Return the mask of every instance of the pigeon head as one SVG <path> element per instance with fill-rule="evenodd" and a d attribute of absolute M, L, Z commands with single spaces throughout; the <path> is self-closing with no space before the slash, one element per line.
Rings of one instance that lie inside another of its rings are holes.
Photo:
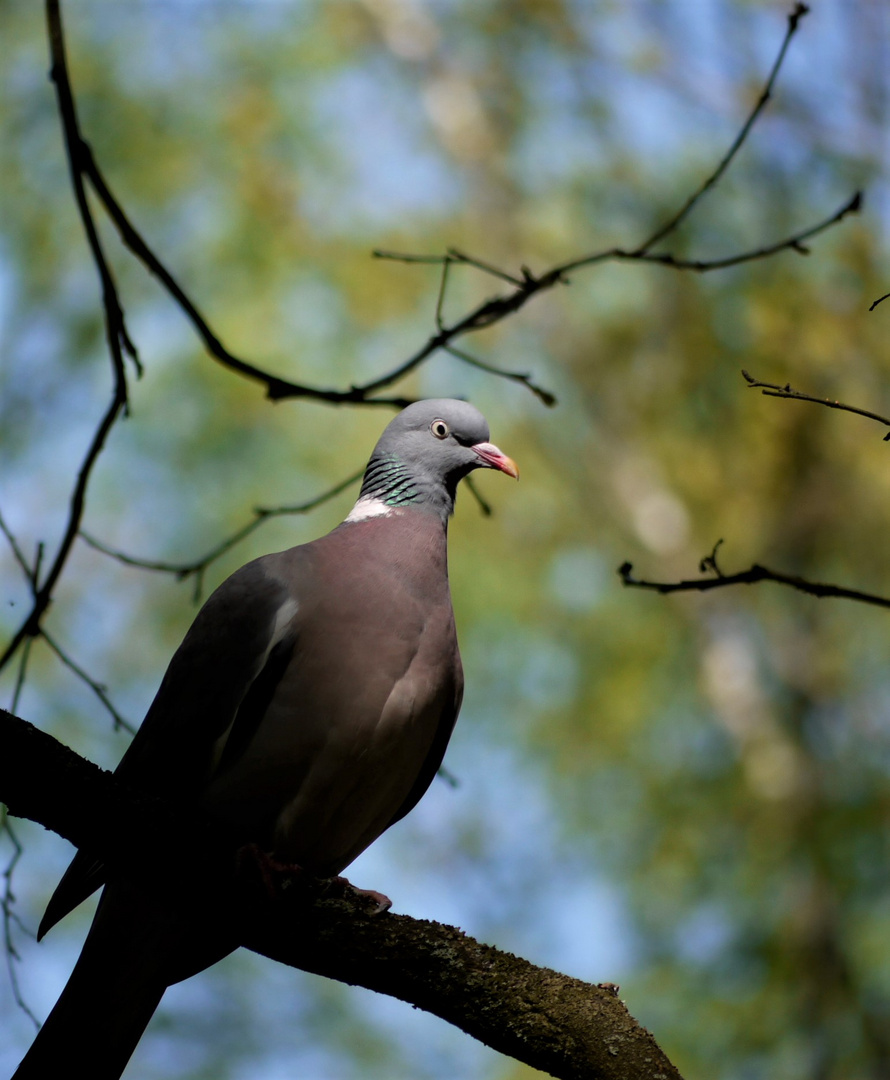
<path fill-rule="evenodd" d="M 452 513 L 458 482 L 476 468 L 492 468 L 518 479 L 517 465 L 489 440 L 489 427 L 483 415 L 467 402 L 451 399 L 430 399 L 413 403 L 396 416 L 383 432 L 373 452 L 366 471 L 358 504 L 350 519 L 387 513 L 391 509 L 413 506 L 434 510 L 445 518 Z"/>

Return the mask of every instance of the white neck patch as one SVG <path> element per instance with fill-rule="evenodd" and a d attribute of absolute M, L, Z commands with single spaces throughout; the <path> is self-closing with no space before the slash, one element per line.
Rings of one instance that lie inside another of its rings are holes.
<path fill-rule="evenodd" d="M 347 522 L 355 522 L 383 516 L 387 516 L 399 512 L 393 507 L 388 505 L 381 499 L 371 496 L 360 497 L 345 520 Z"/>

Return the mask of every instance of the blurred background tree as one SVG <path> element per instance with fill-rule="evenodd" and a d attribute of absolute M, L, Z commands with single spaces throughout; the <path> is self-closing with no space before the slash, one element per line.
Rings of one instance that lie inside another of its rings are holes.
<path fill-rule="evenodd" d="M 864 186 L 867 211 L 816 239 L 809 259 L 791 252 L 705 276 L 634 264 L 592 267 L 465 345 L 487 363 L 530 372 L 559 399 L 552 411 L 531 394 L 443 354 L 399 387 L 404 394 L 468 396 L 490 417 L 494 439 L 521 462 L 520 489 L 478 484 L 496 511 L 486 519 L 465 493 L 452 528 L 452 581 L 469 689 L 446 765 L 452 777 L 351 867 L 354 882 L 389 893 L 398 911 L 459 924 L 476 937 L 591 981 L 611 980 L 688 1077 L 856 1080 L 890 1072 L 890 879 L 886 832 L 890 743 L 887 612 L 842 601 L 819 601 L 773 585 L 665 598 L 623 589 L 614 570 L 627 558 L 649 578 L 689 577 L 720 536 L 725 570 L 760 561 L 813 579 L 890 592 L 890 451 L 869 421 L 747 391 L 738 371 L 886 412 L 890 307 L 867 308 L 888 287 L 888 8 L 865 0 L 817 0 L 790 52 L 775 96 L 732 169 L 670 244 L 674 253 L 707 259 L 758 246 L 811 224 Z M 284 0 L 272 2 L 72 0 L 65 8 L 70 60 L 84 132 L 129 214 L 235 352 L 295 380 L 347 388 L 411 354 L 433 330 L 439 269 L 371 260 L 372 247 L 438 253 L 454 245 L 503 268 L 538 270 L 602 246 L 633 246 L 671 214 L 719 160 L 755 100 L 785 28 L 786 5 L 742 0 L 572 3 L 567 0 Z M 262 389 L 210 363 L 180 311 L 102 225 L 145 372 L 94 476 L 85 528 L 106 544 L 143 558 L 189 561 L 244 522 L 253 506 L 302 502 L 359 468 L 389 412 L 263 400 Z M 39 4 L 0 0 L 2 234 L 0 238 L 0 510 L 25 551 L 57 542 L 74 473 L 110 391 L 96 279 L 70 192 Z M 400 1003 L 283 969 L 244 952 L 169 993 L 129 1072 L 144 1077 L 474 1078 L 516 1080 L 530 1072 Z M 46 626 L 136 724 L 194 611 L 190 585 L 121 564 L 78 542 Z M 37 642 L 17 711 L 105 766 L 114 765 L 127 744 L 92 691 Z M 13 925 L 20 995 L 43 1017 L 72 966 L 87 919 L 76 915 L 38 947 Z M 31 928 L 70 854 L 66 842 L 16 821 L 26 854 L 14 871 L 15 913 Z M 207 589 L 248 558 L 312 538 L 342 519 L 355 494 L 349 490 L 310 516 L 273 519 L 208 570 Z M 1 982 L 0 1070 L 12 1071 L 34 1031 L 6 979 Z M 0 549 L 0 632 L 8 637 L 30 600 L 9 548 Z M 458 315 L 496 290 L 492 280 L 467 267 L 452 269 L 445 315 Z"/>

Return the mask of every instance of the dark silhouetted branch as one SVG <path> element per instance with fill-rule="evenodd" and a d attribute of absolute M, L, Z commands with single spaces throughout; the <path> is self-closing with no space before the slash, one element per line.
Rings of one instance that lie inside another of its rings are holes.
<path fill-rule="evenodd" d="M 514 381 L 524 385 L 548 407 L 554 406 L 557 402 L 556 396 L 534 382 L 530 373 L 507 371 L 491 365 L 453 346 L 445 346 L 445 351 L 467 364 L 510 381 Z"/>
<path fill-rule="evenodd" d="M 3 870 L 3 893 L 0 899 L 0 910 L 2 910 L 3 934 L 8 976 L 15 1003 L 28 1017 L 37 1029 L 41 1024 L 25 1000 L 20 987 L 16 965 L 20 962 L 21 958 L 15 944 L 14 929 L 33 938 L 35 933 L 25 926 L 15 910 L 16 900 L 13 883 L 15 869 L 23 854 L 24 849 L 15 832 L 4 808 L 0 807 L 0 830 L 7 838 L 13 851 Z"/>
<path fill-rule="evenodd" d="M 640 262 L 663 266 L 676 270 L 703 273 L 719 270 L 770 257 L 786 250 L 810 254 L 804 243 L 862 209 L 863 193 L 858 191 L 826 219 L 773 243 L 723 257 L 711 259 L 687 259 L 668 253 L 657 253 L 642 249 L 609 248 L 565 262 L 536 277 L 526 270 L 526 276 L 513 294 L 489 299 L 462 320 L 460 333 L 490 325 L 521 307 L 533 296 L 558 284 L 568 284 L 568 274 L 578 269 L 607 262 Z M 374 252 L 375 256 L 408 263 L 443 264 L 449 256 L 419 256 L 389 252 Z M 464 259 L 467 264 L 479 268 L 478 261 Z M 448 332 L 450 338 L 457 335 L 453 326 Z M 499 277 L 507 276 L 498 272 Z"/>
<path fill-rule="evenodd" d="M 833 597 L 842 598 L 890 609 L 890 598 L 830 584 L 815 583 L 794 575 L 790 575 L 771 570 L 759 564 L 754 564 L 747 570 L 733 574 L 718 572 L 716 576 L 670 582 L 660 582 L 638 579 L 633 576 L 633 567 L 630 562 L 626 562 L 617 570 L 625 586 L 655 591 L 662 594 L 690 591 L 700 592 L 742 584 L 749 585 L 765 581 L 770 581 L 785 585 L 817 598 Z"/>
<path fill-rule="evenodd" d="M 467 476 L 463 482 L 470 492 L 476 501 L 483 516 L 492 516 L 493 511 L 490 503 L 484 498 L 473 480 L 473 476 Z"/>
<path fill-rule="evenodd" d="M 195 303 L 186 293 L 132 224 L 120 204 L 111 191 L 88 146 L 83 143 L 83 157 L 84 169 L 95 191 L 118 230 L 123 242 L 130 250 L 158 279 L 185 313 L 197 332 L 210 356 L 232 371 L 265 385 L 267 397 L 274 401 L 297 398 L 305 398 L 333 404 L 375 405 L 403 408 L 413 400 L 405 397 L 370 398 L 362 387 L 354 386 L 345 391 L 319 388 L 281 378 L 236 356 L 228 350 L 213 330 Z"/>
<path fill-rule="evenodd" d="M 749 387 L 761 389 L 764 396 L 768 396 L 803 401 L 818 404 L 833 409 L 845 411 L 868 418 L 890 427 L 890 418 L 874 412 L 840 402 L 836 400 L 821 398 L 795 390 L 787 383 L 783 386 L 762 381 L 754 378 L 742 368 L 742 374 Z M 884 441 L 890 441 L 890 432 L 884 436 Z"/>
<path fill-rule="evenodd" d="M 15 716 L 0 709 L 0 797 L 14 814 L 35 820 L 97 854 L 117 872 L 141 876 L 150 889 L 158 865 L 164 865 L 164 881 L 176 881 L 175 902 L 193 905 L 236 942 L 282 963 L 392 996 L 435 1014 L 502 1053 L 566 1080 L 681 1080 L 678 1072 L 648 1031 L 630 1015 L 613 984 L 588 984 L 480 943 L 452 926 L 388 913 L 371 915 L 367 899 L 346 883 L 322 882 L 287 867 L 259 874 L 254 860 L 238 856 L 222 828 L 191 809 L 131 791 L 113 777 Z"/>
<path fill-rule="evenodd" d="M 137 728 L 122 716 L 110 699 L 107 692 L 107 687 L 90 676 L 83 667 L 76 663 L 73 659 L 45 629 L 41 629 L 41 637 L 64 665 L 91 689 L 112 718 L 115 730 L 122 729 L 134 735 Z"/>
<path fill-rule="evenodd" d="M 810 10 L 805 3 L 797 3 L 789 15 L 786 33 L 767 80 L 755 105 L 729 149 L 713 171 L 673 217 L 657 229 L 640 247 L 640 251 L 648 251 L 666 236 L 675 231 L 688 216 L 703 196 L 717 184 L 731 164 L 772 95 L 772 91 L 792 39 L 798 28 L 801 20 Z"/>
<path fill-rule="evenodd" d="M 858 191 L 832 214 L 816 224 L 773 243 L 725 257 L 703 260 L 678 258 L 669 253 L 654 253 L 647 251 L 631 251 L 615 248 L 564 264 L 557 269 L 563 275 L 581 267 L 604 261 L 638 261 L 658 264 L 674 269 L 701 273 L 724 269 L 773 256 L 784 250 L 794 251 L 800 254 L 810 254 L 804 242 L 836 225 L 850 214 L 861 211 L 863 194 Z"/>
<path fill-rule="evenodd" d="M 35 634 L 26 638 L 20 654 L 20 660 L 12 697 L 11 710 L 16 710 L 25 681 L 31 648 L 37 638 L 43 639 L 61 662 L 92 690 L 112 717 L 116 728 L 122 728 L 132 733 L 136 732 L 132 725 L 122 717 L 108 696 L 106 687 L 90 676 L 61 646 L 41 625 Z M 9 542 L 15 557 L 32 591 L 32 596 L 36 595 L 42 552 L 42 545 L 38 544 L 34 567 L 30 566 L 9 527 L 0 514 L 0 530 Z"/>
<path fill-rule="evenodd" d="M 128 335 L 114 280 L 106 260 L 87 200 L 83 182 L 81 140 L 74 100 L 70 88 L 58 0 L 47 0 L 46 6 L 52 64 L 51 76 L 56 88 L 72 185 L 81 220 L 101 283 L 106 332 L 113 370 L 113 391 L 111 400 L 94 433 L 81 464 L 69 501 L 68 517 L 58 550 L 43 580 L 39 584 L 34 575 L 32 608 L 0 656 L 0 671 L 5 667 L 25 641 L 39 632 L 41 620 L 52 600 L 53 591 L 66 563 L 82 520 L 90 476 L 110 431 L 127 406 L 128 392 L 124 359 L 125 351 L 140 370 L 137 353 Z"/>
<path fill-rule="evenodd" d="M 306 398 L 333 404 L 370 405 L 403 408 L 413 400 L 404 396 L 371 397 L 372 393 L 391 384 L 395 379 L 380 378 L 364 386 L 354 385 L 346 390 L 318 388 L 284 379 L 236 356 L 225 347 L 198 308 L 140 234 L 113 193 L 79 128 L 65 54 L 63 28 L 58 0 L 47 0 L 47 15 L 53 62 L 52 76 L 57 88 L 76 197 L 103 283 L 103 292 L 109 324 L 109 337 L 113 329 L 117 340 L 138 364 L 136 352 L 126 332 L 123 314 L 114 284 L 103 255 L 96 230 L 87 204 L 84 183 L 86 178 L 117 229 L 124 244 L 164 286 L 189 319 L 211 357 L 238 374 L 263 384 L 270 399 Z"/>
<path fill-rule="evenodd" d="M 452 352 L 451 343 L 461 336 L 491 326 L 519 310 L 534 296 L 559 284 L 568 284 L 568 275 L 576 270 L 608 262 L 630 262 L 655 264 L 675 270 L 702 273 L 724 269 L 773 256 L 785 250 L 808 255 L 807 242 L 861 209 L 863 195 L 858 191 L 832 214 L 817 223 L 770 244 L 714 259 L 690 259 L 651 250 L 655 245 L 677 230 L 705 194 L 716 186 L 736 156 L 769 100 L 792 38 L 808 8 L 799 2 L 788 16 L 788 26 L 777 56 L 758 99 L 726 153 L 712 172 L 672 217 L 635 248 L 613 247 L 568 260 L 537 276 L 524 266 L 519 276 L 451 247 L 444 255 L 407 253 L 378 249 L 373 251 L 373 257 L 412 264 L 442 266 L 435 313 L 436 333 L 422 348 L 386 376 L 386 380 L 400 379 L 440 348 Z M 513 287 L 511 292 L 490 298 L 451 325 L 446 325 L 442 315 L 449 268 L 456 264 L 468 265 Z M 543 395 L 529 382 L 525 383 L 548 405 L 547 392 Z M 364 389 L 372 391 L 388 382 L 368 384 Z M 511 373 L 490 369 L 503 377 L 516 378 Z"/>

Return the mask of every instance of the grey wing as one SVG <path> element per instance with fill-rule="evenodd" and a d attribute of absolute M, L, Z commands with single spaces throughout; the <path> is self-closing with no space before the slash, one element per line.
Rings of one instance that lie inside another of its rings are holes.
<path fill-rule="evenodd" d="M 268 570 L 266 557 L 247 564 L 224 582 L 205 603 L 173 658 L 148 713 L 115 772 L 117 777 L 153 793 L 163 795 L 198 795 L 222 753 L 228 755 L 227 742 L 243 743 L 250 735 L 241 730 L 260 721 L 264 698 L 272 694 L 295 642 L 291 626 L 298 605 L 294 594 Z M 106 881 L 104 864 L 84 849 L 78 851 L 52 895 L 38 931 L 38 938 Z"/>
<path fill-rule="evenodd" d="M 441 714 L 433 742 L 421 769 L 407 796 L 387 825 L 387 829 L 407 815 L 417 804 L 429 787 L 436 775 L 441 765 L 457 720 L 463 697 L 463 673 L 459 655 L 455 645 L 455 678 L 453 690 L 453 701 L 448 703 Z"/>

